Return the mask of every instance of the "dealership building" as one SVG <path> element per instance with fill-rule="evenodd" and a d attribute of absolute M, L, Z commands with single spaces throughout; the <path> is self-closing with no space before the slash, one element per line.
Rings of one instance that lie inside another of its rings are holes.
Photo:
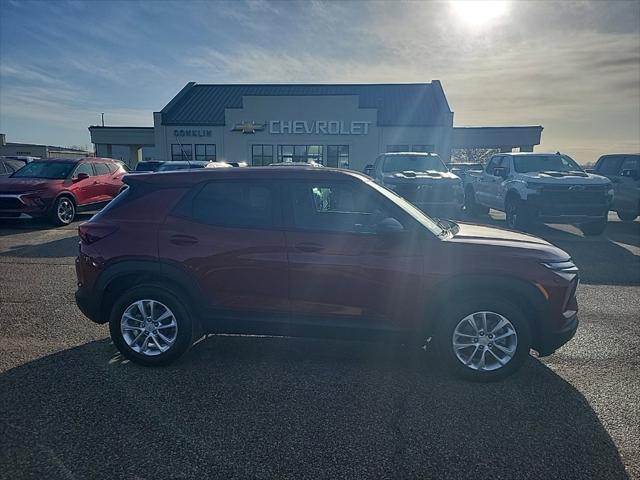
<path fill-rule="evenodd" d="M 540 141 L 542 126 L 506 127 L 454 127 L 454 114 L 451 110 L 440 82 L 435 80 L 429 83 L 411 84 L 254 84 L 219 85 L 188 83 L 160 112 L 154 112 L 154 127 L 134 127 L 90 126 L 89 130 L 98 156 L 113 157 L 116 148 L 129 154 L 123 159 L 133 165 L 144 158 L 160 160 L 198 160 L 245 161 L 251 165 L 265 165 L 278 162 L 296 162 L 312 160 L 330 166 L 361 170 L 382 152 L 404 151 L 433 152 L 448 160 L 453 149 L 480 148 L 495 148 L 505 152 L 514 149 L 530 152 Z"/>

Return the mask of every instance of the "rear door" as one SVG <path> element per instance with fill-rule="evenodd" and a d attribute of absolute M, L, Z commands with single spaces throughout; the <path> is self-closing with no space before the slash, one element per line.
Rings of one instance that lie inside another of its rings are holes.
<path fill-rule="evenodd" d="M 286 238 L 289 261 L 289 276 L 292 322 L 311 322 L 325 326 L 336 327 L 402 330 L 410 328 L 413 321 L 422 316 L 423 294 L 423 277 L 422 244 L 409 217 L 391 202 L 360 181 L 320 181 L 288 183 L 285 198 L 287 226 Z M 390 222 L 399 228 L 396 232 L 376 233 L 376 225 L 383 221 Z"/>
<path fill-rule="evenodd" d="M 287 258 L 285 248 L 285 235 L 281 228 L 281 214 L 278 188 L 268 182 L 245 180 L 210 181 L 198 186 L 187 195 L 167 218 L 159 234 L 159 253 L 161 258 L 186 270 L 197 285 L 203 296 L 204 307 L 210 316 L 225 318 L 241 318 L 260 321 L 269 318 L 284 320 L 288 319 L 289 304 L 288 299 Z"/>

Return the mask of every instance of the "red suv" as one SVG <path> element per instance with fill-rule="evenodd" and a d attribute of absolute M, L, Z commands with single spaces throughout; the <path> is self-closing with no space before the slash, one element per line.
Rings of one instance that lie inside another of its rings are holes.
<path fill-rule="evenodd" d="M 65 225 L 71 223 L 78 211 L 102 208 L 118 194 L 123 187 L 122 177 L 126 172 L 122 162 L 106 158 L 84 158 L 82 159 L 57 159 L 37 160 L 27 164 L 7 178 L 0 178 L 0 219 L 26 219 L 38 217 L 48 217 L 57 225 Z"/>
<path fill-rule="evenodd" d="M 361 174 L 352 171 L 307 167 L 263 167 L 238 169 L 203 169 L 199 171 L 125 176 L 128 188 L 96 216 L 79 227 L 80 251 L 76 265 L 78 280 L 77 305 L 93 322 L 109 324 L 113 342 L 125 357 L 145 365 L 162 365 L 177 359 L 203 333 L 243 333 L 294 336 L 330 336 L 395 339 L 423 347 L 432 338 L 445 365 L 466 377 L 485 380 L 504 377 L 520 367 L 532 348 L 547 356 L 573 336 L 578 325 L 575 293 L 579 274 L 568 254 L 538 237 L 486 226 L 434 221 L 404 199 Z"/>

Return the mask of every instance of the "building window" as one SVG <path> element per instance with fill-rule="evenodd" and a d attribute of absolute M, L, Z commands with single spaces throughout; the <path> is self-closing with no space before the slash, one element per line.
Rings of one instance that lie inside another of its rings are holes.
<path fill-rule="evenodd" d="M 195 160 L 200 161 L 216 161 L 216 144 L 195 144 Z"/>
<path fill-rule="evenodd" d="M 252 147 L 252 166 L 264 166 L 273 163 L 273 145 L 254 144 Z"/>
<path fill-rule="evenodd" d="M 349 168 L 349 145 L 327 145 L 327 166 L 332 167 Z"/>
<path fill-rule="evenodd" d="M 411 147 L 411 151 L 414 152 L 432 153 L 434 150 L 434 145 L 412 145 Z"/>
<path fill-rule="evenodd" d="M 410 151 L 409 149 L 409 145 L 387 145 L 387 152 L 406 152 Z"/>
<path fill-rule="evenodd" d="M 286 162 L 306 162 L 313 161 L 324 165 L 323 156 L 323 145 L 278 145 L 278 153 L 277 160 L 279 163 Z"/>
<path fill-rule="evenodd" d="M 192 144 L 171 144 L 171 161 L 188 161 L 192 160 Z"/>

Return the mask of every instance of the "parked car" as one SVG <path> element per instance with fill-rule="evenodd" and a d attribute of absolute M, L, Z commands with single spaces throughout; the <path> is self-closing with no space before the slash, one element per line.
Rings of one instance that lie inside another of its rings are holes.
<path fill-rule="evenodd" d="M 470 171 L 465 193 L 465 209 L 470 216 L 488 212 L 489 208 L 505 212 L 507 227 L 515 229 L 524 230 L 537 221 L 551 223 L 576 224 L 587 235 L 599 235 L 605 230 L 607 223 L 607 215 L 613 196 L 611 182 L 605 177 L 587 173 L 569 156 L 558 153 L 518 153 L 499 153 L 490 159 L 483 171 L 479 172 Z"/>
<path fill-rule="evenodd" d="M 471 379 L 487 380 L 505 377 L 520 367 L 532 348 L 547 356 L 573 336 L 578 324 L 575 292 L 579 273 L 568 254 L 538 237 L 492 227 L 450 222 L 445 229 L 410 203 L 363 175 L 346 169 L 292 168 L 231 168 L 178 173 L 129 175 L 124 178 L 129 187 L 95 217 L 79 226 L 80 250 L 77 260 L 77 305 L 88 318 L 99 324 L 108 323 L 113 342 L 126 358 L 144 365 L 168 364 L 181 356 L 202 333 L 254 334 L 396 339 L 418 346 L 435 344 L 440 359 L 449 369 Z"/>
<path fill-rule="evenodd" d="M 0 177 L 6 177 L 11 175 L 18 170 L 28 163 L 26 160 L 16 159 L 8 157 L 0 157 Z"/>
<path fill-rule="evenodd" d="M 136 165 L 135 169 L 135 173 L 142 172 L 154 172 L 165 162 L 161 161 L 141 161 Z"/>
<path fill-rule="evenodd" d="M 134 173 L 143 172 L 147 172 L 151 171 L 156 172 L 161 172 L 182 170 L 199 169 L 204 168 L 209 164 L 214 162 L 202 161 L 147 161 L 143 162 L 139 162 Z"/>
<path fill-rule="evenodd" d="M 610 209 L 616 212 L 618 217 L 623 221 L 634 221 L 640 214 L 640 154 L 608 154 L 600 157 L 592 172 L 606 177 L 610 179 L 613 185 L 614 195 L 613 203 Z"/>
<path fill-rule="evenodd" d="M 93 210 L 101 208 L 117 195 L 123 187 L 122 178 L 125 172 L 119 162 L 106 158 L 87 157 L 80 159 L 57 159 L 37 160 L 29 163 L 9 177 L 0 179 L 0 219 L 27 219 L 39 217 L 48 217 L 55 225 L 65 225 L 71 223 L 78 211 Z"/>
<path fill-rule="evenodd" d="M 464 181 L 464 177 L 468 171 L 480 171 L 484 169 L 483 163 L 477 162 L 450 162 L 446 164 L 448 169 L 453 173 L 458 176 Z"/>
<path fill-rule="evenodd" d="M 295 167 L 310 167 L 308 166 L 315 167 L 322 167 L 324 166 L 320 163 L 311 160 L 304 162 L 282 162 L 272 163 L 268 165 L 278 167 L 282 166 Z"/>
<path fill-rule="evenodd" d="M 207 168 L 233 168 L 234 166 L 233 164 L 225 162 L 219 162 L 215 161 L 217 162 L 210 162 L 204 167 Z"/>
<path fill-rule="evenodd" d="M 375 163 L 365 167 L 365 173 L 373 178 L 378 184 L 382 185 L 408 200 L 425 212 L 445 216 L 454 216 L 460 212 L 464 199 L 464 192 L 461 179 L 449 171 L 438 155 L 431 153 L 405 152 L 383 153 L 377 157 Z"/>

